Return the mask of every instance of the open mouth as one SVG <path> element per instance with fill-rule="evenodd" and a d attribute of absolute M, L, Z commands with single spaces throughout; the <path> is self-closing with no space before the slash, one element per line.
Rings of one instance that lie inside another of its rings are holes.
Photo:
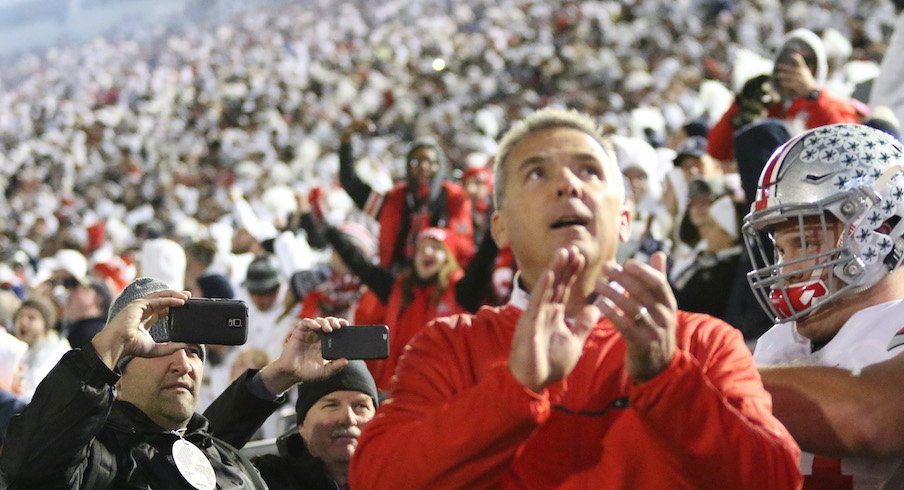
<path fill-rule="evenodd" d="M 550 229 L 557 229 L 569 227 L 574 226 L 587 227 L 588 220 L 584 218 L 576 216 L 566 216 L 557 220 L 550 225 Z"/>

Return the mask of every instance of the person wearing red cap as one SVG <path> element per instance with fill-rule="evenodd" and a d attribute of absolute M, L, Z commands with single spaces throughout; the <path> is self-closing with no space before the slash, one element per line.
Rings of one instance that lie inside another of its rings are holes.
<path fill-rule="evenodd" d="M 468 311 L 476 311 L 482 301 L 480 293 L 482 286 L 490 281 L 492 268 L 470 265 L 467 272 L 462 270 L 451 251 L 450 243 L 452 239 L 446 229 L 430 227 L 419 232 L 414 258 L 406 268 L 396 277 L 387 269 L 371 263 L 355 245 L 350 237 L 336 228 L 328 227 L 325 231 L 325 236 L 339 256 L 386 307 L 384 320 L 390 329 L 390 342 L 389 357 L 381 361 L 370 361 L 368 365 L 380 390 L 387 391 L 391 390 L 391 380 L 397 360 L 408 341 L 421 331 L 428 322 L 436 318 Z"/>
<path fill-rule="evenodd" d="M 94 275 L 103 280 L 112 295 L 118 295 L 134 277 L 136 273 L 134 264 L 131 258 L 127 256 L 115 256 L 106 260 L 100 261 L 95 264 L 93 268 Z"/>
<path fill-rule="evenodd" d="M 88 241 L 87 242 L 87 250 L 89 254 L 103 247 L 106 241 L 106 235 L 105 224 L 103 221 L 99 221 L 94 223 L 86 228 Z"/>

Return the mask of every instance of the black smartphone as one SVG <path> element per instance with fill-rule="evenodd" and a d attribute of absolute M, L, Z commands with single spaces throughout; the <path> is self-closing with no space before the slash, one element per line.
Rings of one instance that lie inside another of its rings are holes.
<path fill-rule="evenodd" d="M 202 344 L 241 345 L 247 341 L 248 315 L 248 307 L 243 301 L 226 299 L 189 299 L 183 306 L 170 308 L 167 324 L 167 340 Z"/>
<path fill-rule="evenodd" d="M 321 338 L 321 349 L 323 358 L 328 360 L 344 358 L 351 360 L 361 359 L 362 360 L 383 359 L 387 358 L 389 353 L 389 333 L 387 325 L 349 325 L 329 333 L 324 333 Z"/>

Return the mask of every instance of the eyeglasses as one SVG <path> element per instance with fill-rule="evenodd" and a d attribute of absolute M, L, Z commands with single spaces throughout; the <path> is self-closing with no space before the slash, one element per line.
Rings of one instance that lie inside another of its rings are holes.
<path fill-rule="evenodd" d="M 433 168 L 438 167 L 439 163 L 436 159 L 412 159 L 408 161 L 408 166 L 411 168 Z"/>
<path fill-rule="evenodd" d="M 78 280 L 71 276 L 66 276 L 60 283 L 64 288 L 68 290 L 76 288 L 82 285 Z"/>

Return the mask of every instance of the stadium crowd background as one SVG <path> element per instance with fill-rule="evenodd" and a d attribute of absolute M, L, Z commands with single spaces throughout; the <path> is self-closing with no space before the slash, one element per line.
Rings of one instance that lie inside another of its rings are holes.
<path fill-rule="evenodd" d="M 112 295 L 136 273 L 135 259 L 147 239 L 167 237 L 185 246 L 200 239 L 212 239 L 219 248 L 218 268 L 237 290 L 243 287 L 248 261 L 233 262 L 235 235 L 242 230 L 259 243 L 274 238 L 317 188 L 328 223 L 358 222 L 374 232 L 376 223 L 356 209 L 337 183 L 339 134 L 353 120 L 370 119 L 376 129 L 359 140 L 358 174 L 377 190 L 386 190 L 404 175 L 403 155 L 408 141 L 427 137 L 438 141 L 458 176 L 469 167 L 485 165 L 508 124 L 541 106 L 569 106 L 593 115 L 614 134 L 641 139 L 656 149 L 657 163 L 649 174 L 654 187 L 662 187 L 687 123 L 713 124 L 732 102 L 733 95 L 750 76 L 770 69 L 774 52 L 787 32 L 804 27 L 822 35 L 832 69 L 825 88 L 840 97 L 851 97 L 857 85 L 875 76 L 896 20 L 891 1 L 628 1 L 511 0 L 342 2 L 266 3 L 221 21 L 197 20 L 198 2 L 184 20 L 165 29 L 149 28 L 7 58 L 0 74 L 0 281 L 5 285 L 0 320 L 10 329 L 19 300 L 30 297 L 60 269 L 82 281 L 90 276 L 108 279 Z M 295 261 L 281 261 L 283 278 L 326 259 L 303 243 Z M 57 288 L 49 293 L 63 308 L 66 290 Z M 60 250 L 79 251 L 82 260 Z"/>

